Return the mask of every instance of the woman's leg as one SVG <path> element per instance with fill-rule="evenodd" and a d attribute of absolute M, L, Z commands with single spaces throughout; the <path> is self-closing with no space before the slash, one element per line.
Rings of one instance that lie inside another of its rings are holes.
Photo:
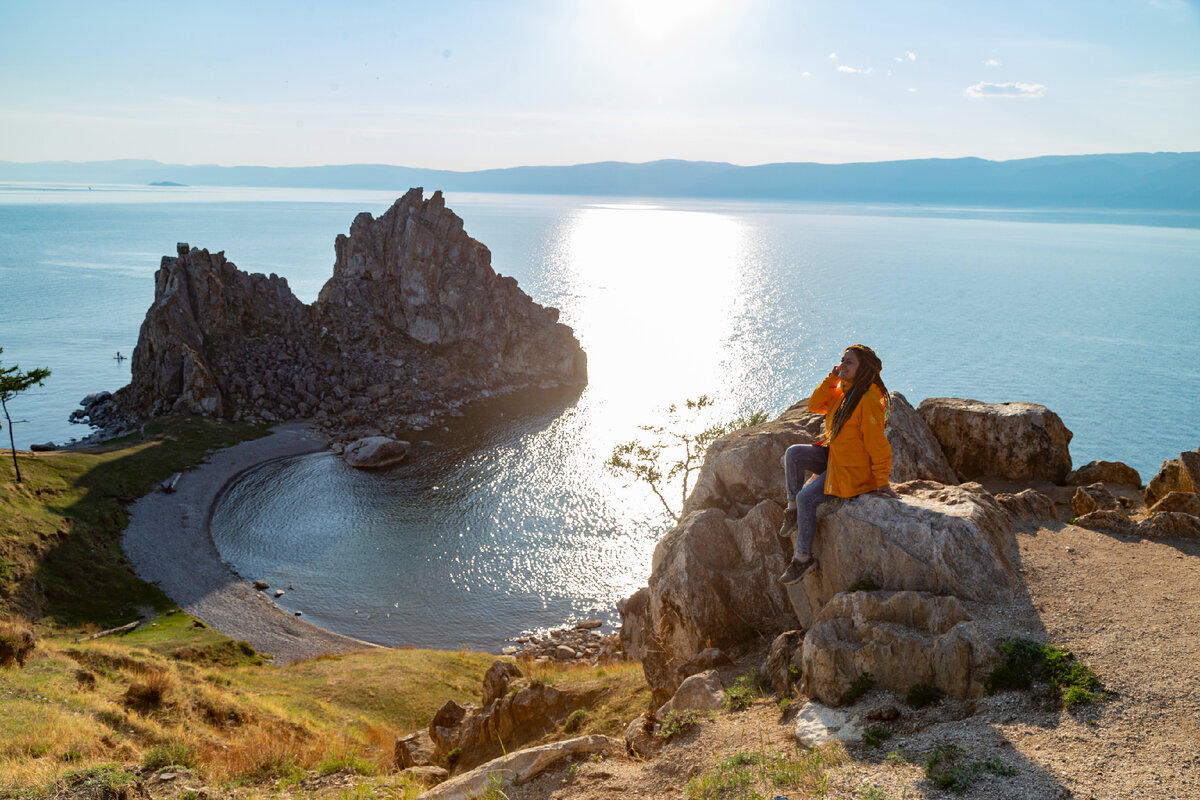
<path fill-rule="evenodd" d="M 786 449 L 784 457 L 785 488 L 789 507 L 794 504 L 797 496 L 804 486 L 805 471 L 816 473 L 824 473 L 827 467 L 828 455 L 828 448 L 810 445 L 793 445 Z"/>
<path fill-rule="evenodd" d="M 835 496 L 824 493 L 824 472 L 821 472 L 806 484 L 796 496 L 797 516 L 797 526 L 796 557 L 802 560 L 810 558 L 816 527 L 816 516 L 817 506 Z"/>

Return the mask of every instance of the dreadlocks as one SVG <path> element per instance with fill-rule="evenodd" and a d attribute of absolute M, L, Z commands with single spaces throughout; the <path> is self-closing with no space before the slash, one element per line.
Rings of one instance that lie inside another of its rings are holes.
<path fill-rule="evenodd" d="M 879 386 L 884 399 L 884 420 L 885 426 L 890 412 L 890 403 L 887 390 L 880 376 L 882 364 L 880 359 L 871 348 L 861 344 L 854 344 L 845 349 L 855 352 L 859 363 L 850 387 L 834 413 L 832 430 L 828 431 L 827 440 L 831 442 L 838 434 L 846 421 L 851 415 L 867 391 L 873 384 Z"/>

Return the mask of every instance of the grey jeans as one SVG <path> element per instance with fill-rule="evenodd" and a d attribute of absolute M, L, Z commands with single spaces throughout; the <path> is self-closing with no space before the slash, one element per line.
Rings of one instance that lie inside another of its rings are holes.
<path fill-rule="evenodd" d="M 810 555 L 816 527 L 816 506 L 836 496 L 824 493 L 824 480 L 828 459 L 828 448 L 809 445 L 793 445 L 788 448 L 783 459 L 787 497 L 789 503 L 795 501 L 797 509 L 797 526 L 796 555 L 803 557 Z M 815 477 L 804 484 L 805 470 L 815 473 Z"/>

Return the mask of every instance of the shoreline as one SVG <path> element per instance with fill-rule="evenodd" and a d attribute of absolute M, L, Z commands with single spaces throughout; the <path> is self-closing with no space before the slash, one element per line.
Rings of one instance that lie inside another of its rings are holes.
<path fill-rule="evenodd" d="M 139 577 L 156 585 L 186 612 L 228 637 L 249 642 L 257 651 L 274 656 L 274 663 L 283 665 L 328 654 L 342 653 L 382 646 L 329 631 L 282 610 L 268 596 L 239 577 L 222 561 L 210 535 L 209 524 L 215 504 L 233 482 L 247 470 L 273 460 L 324 450 L 325 438 L 310 424 L 290 421 L 273 427 L 267 436 L 217 451 L 182 474 L 173 493 L 155 490 L 129 506 L 130 520 L 121 538 L 121 546 Z"/>

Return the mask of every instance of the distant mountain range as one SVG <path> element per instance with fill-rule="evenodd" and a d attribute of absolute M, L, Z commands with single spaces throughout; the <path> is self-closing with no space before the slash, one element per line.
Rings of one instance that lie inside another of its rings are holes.
<path fill-rule="evenodd" d="M 666 160 L 645 163 L 605 162 L 567 166 L 541 166 L 462 172 L 367 164 L 309 167 L 175 165 L 146 160 L 20 163 L 0 161 L 0 181 L 227 186 L 390 190 L 400 194 L 414 186 L 451 191 L 690 198 L 787 200 L 1022 207 L 1063 206 L 1152 209 L 1200 210 L 1200 152 L 1053 156 L 995 162 L 978 158 L 930 159 L 845 164 L 781 163 L 747 167 L 727 163 Z"/>

